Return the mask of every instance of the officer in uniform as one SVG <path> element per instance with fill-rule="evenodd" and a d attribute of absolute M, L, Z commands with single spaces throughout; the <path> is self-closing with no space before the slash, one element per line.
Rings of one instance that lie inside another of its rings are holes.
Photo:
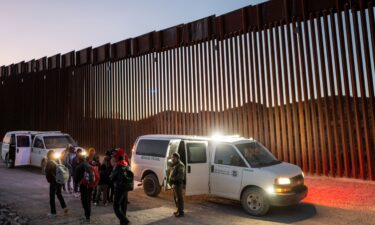
<path fill-rule="evenodd" d="M 172 155 L 172 167 L 170 171 L 169 178 L 169 184 L 172 186 L 174 194 L 174 198 L 177 209 L 177 211 L 173 214 L 177 217 L 183 217 L 184 215 L 184 210 L 183 193 L 183 189 L 185 174 L 185 166 L 182 161 L 181 163 L 180 156 L 177 152 Z"/>

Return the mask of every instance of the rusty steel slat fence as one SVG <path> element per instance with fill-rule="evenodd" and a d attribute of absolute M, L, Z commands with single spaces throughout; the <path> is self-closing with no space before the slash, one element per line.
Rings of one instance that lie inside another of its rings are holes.
<path fill-rule="evenodd" d="M 362 0 L 273 0 L 254 6 L 250 6 L 219 16 L 210 16 L 202 19 L 115 43 L 71 52 L 1 67 L 0 74 L 0 136 L 11 130 L 59 130 L 69 133 L 84 147 L 94 146 L 101 153 L 110 148 L 123 147 L 130 153 L 133 144 L 138 136 L 150 133 L 196 135 L 210 135 L 217 132 L 230 135 L 237 134 L 246 137 L 252 137 L 266 146 L 279 159 L 299 165 L 307 173 L 312 174 L 375 180 L 375 34 L 374 1 Z"/>

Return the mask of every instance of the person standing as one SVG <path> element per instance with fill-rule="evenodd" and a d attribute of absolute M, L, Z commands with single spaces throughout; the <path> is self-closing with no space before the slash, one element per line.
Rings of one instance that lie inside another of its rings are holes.
<path fill-rule="evenodd" d="M 72 165 L 73 179 L 73 193 L 74 197 L 78 198 L 80 197 L 79 184 L 80 181 L 76 182 L 76 174 L 77 168 L 80 162 L 79 157 L 79 155 L 81 155 L 83 151 L 79 147 L 76 152 L 72 161 Z"/>
<path fill-rule="evenodd" d="M 129 165 L 125 160 L 125 152 L 123 149 L 119 149 L 114 153 L 114 157 L 116 161 L 116 164 L 114 169 L 110 176 L 110 179 L 114 182 L 115 188 L 115 194 L 113 206 L 115 214 L 120 221 L 120 225 L 128 225 L 130 222 L 127 217 L 126 212 L 127 214 L 128 195 L 128 191 L 129 191 L 126 187 L 126 182 L 125 174 L 129 171 L 130 171 Z"/>
<path fill-rule="evenodd" d="M 77 154 L 78 164 L 76 168 L 75 175 L 74 179 L 77 184 L 80 184 L 80 191 L 82 207 L 83 207 L 85 215 L 85 223 L 90 223 L 91 209 L 91 204 L 92 188 L 87 184 L 92 182 L 94 178 L 94 176 L 90 165 L 87 161 L 85 155 L 84 153 L 83 155 L 82 149 L 78 149 Z M 87 182 L 83 181 L 87 180 Z"/>
<path fill-rule="evenodd" d="M 75 148 L 71 145 L 70 144 L 67 148 L 67 153 L 65 154 L 63 163 L 66 168 L 68 168 L 69 172 L 69 177 L 68 181 L 66 185 L 69 192 L 71 195 L 73 192 L 72 182 L 73 172 L 73 161 L 75 157 Z M 74 187 L 74 183 L 73 181 L 73 185 Z"/>
<path fill-rule="evenodd" d="M 185 177 L 185 166 L 180 159 L 180 155 L 177 153 L 173 153 L 172 158 L 172 162 L 173 162 L 169 177 L 169 184 L 172 186 L 174 195 L 174 199 L 177 209 L 177 211 L 173 214 L 177 217 L 183 217 L 184 215 L 184 205 L 183 192 L 183 188 Z"/>
<path fill-rule="evenodd" d="M 98 206 L 101 196 L 102 196 L 104 206 L 107 206 L 107 192 L 108 186 L 110 182 L 110 178 L 109 178 L 111 173 L 108 169 L 110 163 L 106 155 L 105 157 L 99 171 L 100 175 L 100 178 L 94 202 L 94 205 Z"/>
<path fill-rule="evenodd" d="M 109 149 L 111 150 L 107 150 L 105 154 L 106 154 L 105 158 L 104 159 L 107 166 L 107 171 L 109 175 L 112 173 L 114 167 L 111 162 L 112 156 L 116 151 L 115 149 Z M 114 184 L 112 180 L 109 180 L 109 182 L 107 190 L 107 199 L 109 203 L 112 203 L 114 198 Z M 115 166 L 115 163 L 114 164 Z"/>
<path fill-rule="evenodd" d="M 59 160 L 55 160 L 53 157 L 53 151 L 51 151 L 47 153 L 47 161 L 45 173 L 46 178 L 49 184 L 49 188 L 50 208 L 50 212 L 48 215 L 49 218 L 54 218 L 56 217 L 56 213 L 55 196 L 56 195 L 65 214 L 69 213 L 68 212 L 68 209 L 61 192 L 62 188 L 62 185 L 57 183 L 56 180 L 56 167 L 57 163 L 60 163 Z"/>

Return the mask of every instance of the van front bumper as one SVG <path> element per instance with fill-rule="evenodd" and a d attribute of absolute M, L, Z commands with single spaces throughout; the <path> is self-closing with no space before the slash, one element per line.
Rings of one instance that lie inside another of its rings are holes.
<path fill-rule="evenodd" d="M 307 196 L 308 189 L 307 186 L 303 185 L 302 186 L 296 187 L 292 192 L 288 193 L 282 193 L 274 194 L 269 196 L 270 205 L 277 206 L 286 206 L 295 205 L 297 204 L 303 199 Z"/>

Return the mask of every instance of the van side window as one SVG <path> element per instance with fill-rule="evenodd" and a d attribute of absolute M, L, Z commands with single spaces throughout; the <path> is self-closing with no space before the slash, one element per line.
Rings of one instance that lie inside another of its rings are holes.
<path fill-rule="evenodd" d="M 215 164 L 227 165 L 232 166 L 242 167 L 246 167 L 246 165 L 243 160 L 237 152 L 232 146 L 223 144 L 224 145 L 219 145 L 216 147 L 215 158 Z"/>
<path fill-rule="evenodd" d="M 39 148 L 44 148 L 43 143 L 43 142 L 40 138 L 36 138 L 34 144 L 33 148 L 34 147 Z"/>
<path fill-rule="evenodd" d="M 189 143 L 188 142 L 187 147 L 188 163 L 194 164 L 195 163 L 206 163 L 207 159 L 206 152 L 206 145 L 203 143 Z"/>
<path fill-rule="evenodd" d="M 17 147 L 30 147 L 30 140 L 29 136 L 17 136 Z"/>
<path fill-rule="evenodd" d="M 140 140 L 137 145 L 137 147 L 136 154 L 139 155 L 149 156 L 162 157 L 162 158 L 166 156 L 167 149 L 169 144 L 169 140 L 149 140 L 143 139 L 145 140 Z"/>

